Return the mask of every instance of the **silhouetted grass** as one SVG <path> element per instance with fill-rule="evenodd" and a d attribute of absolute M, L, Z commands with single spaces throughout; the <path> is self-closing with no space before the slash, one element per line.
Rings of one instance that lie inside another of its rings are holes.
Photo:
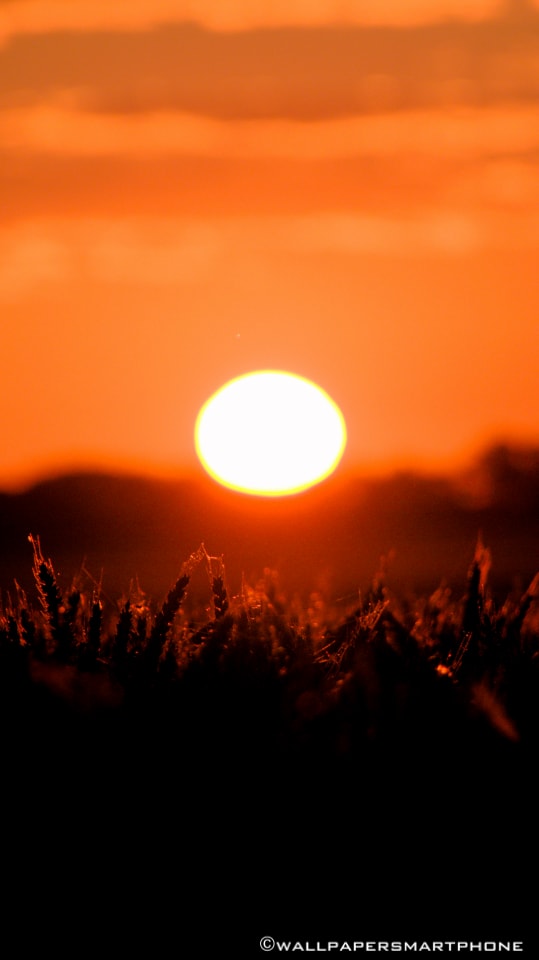
<path fill-rule="evenodd" d="M 497 602 L 488 593 L 489 553 L 479 544 L 469 572 L 466 595 L 455 600 L 443 586 L 427 599 L 393 598 L 379 574 L 362 600 L 344 615 L 320 598 L 308 611 L 282 597 L 272 571 L 253 587 L 244 584 L 241 596 L 228 597 L 223 559 L 208 557 L 203 545 L 187 560 L 161 606 L 154 608 L 137 585 L 116 611 L 106 604 L 99 584 L 77 585 L 63 592 L 50 560 L 45 560 L 38 537 L 32 537 L 37 609 L 16 584 L 14 600 L 8 594 L 0 618 L 0 647 L 4 690 L 9 688 L 11 670 L 26 678 L 25 696 L 35 712 L 43 706 L 43 691 L 47 691 L 47 709 L 55 702 L 71 715 L 145 716 L 148 723 L 164 724 L 169 742 L 176 737 L 188 754 L 194 744 L 229 755 L 266 751 L 292 759 L 321 753 L 328 758 L 350 758 L 375 749 L 397 749 L 413 755 L 418 746 L 435 756 L 452 741 L 501 741 L 512 744 L 535 743 L 539 729 L 539 582 L 537 577 L 523 595 Z M 182 609 L 196 565 L 207 566 L 209 602 L 202 619 L 190 620 Z"/>
<path fill-rule="evenodd" d="M 539 575 L 522 594 L 497 599 L 488 592 L 489 553 L 480 543 L 471 562 L 464 594 L 455 598 L 443 584 L 429 597 L 394 597 L 381 571 L 347 609 L 313 591 L 307 606 L 283 595 L 276 572 L 267 569 L 257 584 L 243 582 L 240 595 L 229 595 L 223 558 L 209 557 L 203 545 L 186 560 L 162 603 L 153 603 L 136 581 L 116 606 L 87 573 L 64 588 L 51 560 L 45 560 L 38 538 L 33 536 L 35 595 L 26 595 L 16 583 L 0 609 L 0 767 L 4 775 L 4 793 L 24 819 L 17 837 L 31 831 L 32 843 L 51 837 L 46 869 L 62 848 L 76 851 L 79 878 L 93 856 L 113 903 L 121 886 L 130 903 L 130 930 L 118 912 L 123 936 L 137 937 L 142 915 L 151 918 L 151 940 L 167 922 L 182 943 L 192 937 L 189 956 L 205 956 L 209 934 L 180 910 L 177 889 L 225 916 L 237 955 L 256 956 L 258 938 L 281 917 L 298 918 L 299 890 L 308 891 L 302 928 L 308 936 L 326 916 L 339 923 L 362 916 L 367 930 L 366 903 L 396 917 L 419 915 L 418 930 L 425 930 L 426 906 L 453 929 L 467 909 L 476 922 L 479 889 L 486 908 L 482 937 L 492 936 L 494 910 L 503 932 L 508 901 L 518 906 L 525 883 L 517 881 L 521 852 L 528 849 L 536 815 L 534 779 L 539 738 Z M 93 923 L 105 902 L 93 891 L 77 902 Z M 188 602 L 196 572 L 208 575 L 202 604 Z M 364 883 L 360 909 L 357 902 L 350 862 Z M 241 896 L 228 871 L 237 862 L 242 872 Z M 246 903 L 256 921 L 255 940 L 247 936 Z M 17 820 L 13 813 L 2 821 L 7 832 Z M 162 908 L 166 895 L 172 902 L 167 921 Z"/>

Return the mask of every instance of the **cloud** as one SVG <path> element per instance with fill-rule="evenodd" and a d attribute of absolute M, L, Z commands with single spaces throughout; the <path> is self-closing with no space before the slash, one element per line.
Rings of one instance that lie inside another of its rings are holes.
<path fill-rule="evenodd" d="M 291 217 L 275 216 L 262 222 L 257 218 L 203 219 L 119 221 L 115 219 L 89 219 L 78 221 L 28 222 L 0 229 L 0 299 L 9 302 L 21 301 L 38 291 L 87 284 L 174 288 L 206 284 L 241 269 L 248 276 L 291 256 L 318 258 L 320 254 L 351 257 L 367 255 L 422 257 L 426 256 L 459 257 L 484 249 L 531 248 L 539 242 L 536 217 L 520 221 L 519 230 L 508 231 L 506 218 L 494 215 L 484 216 L 478 211 L 457 211 L 446 208 L 434 208 L 412 217 L 337 214 L 325 213 Z"/>
<path fill-rule="evenodd" d="M 232 159 L 288 158 L 306 161 L 353 156 L 393 157 L 405 154 L 418 154 L 454 160 L 497 154 L 525 153 L 539 150 L 539 108 L 535 105 L 519 105 L 496 108 L 437 111 L 421 110 L 299 123 L 290 120 L 226 121 L 173 111 L 165 111 L 142 114 L 115 115 L 79 110 L 52 103 L 6 110 L 0 114 L 0 136 L 5 149 L 78 157 L 132 156 L 146 158 L 166 155 L 217 157 Z"/>
<path fill-rule="evenodd" d="M 130 113 L 177 111 L 225 119 L 295 118 L 302 121 L 404 110 L 526 102 L 537 103 L 539 96 L 539 17 L 510 27 L 502 19 L 484 24 L 449 23 L 404 29 L 330 25 L 325 28 L 283 28 L 231 34 L 214 33 L 194 24 L 170 24 L 148 32 L 64 33 L 18 36 L 0 52 L 0 105 L 5 109 L 55 99 L 93 112 Z"/>
<path fill-rule="evenodd" d="M 0 40 L 26 33 L 31 34 L 58 31 L 116 30 L 145 31 L 161 24 L 193 21 L 214 30 L 232 31 L 291 25 L 321 25 L 331 23 L 407 25 L 440 21 L 449 18 L 473 22 L 483 20 L 497 13 L 502 5 L 494 0 L 388 0 L 379 0 L 374 4 L 368 0 L 272 0 L 271 4 L 263 0 L 194 0 L 117 0 L 112 4 L 104 0 L 26 0 L 13 0 L 0 7 Z"/>
<path fill-rule="evenodd" d="M 35 289 L 52 284 L 61 284 L 73 276 L 73 266 L 71 252 L 58 232 L 42 225 L 27 224 L 21 227 L 0 232 L 0 296 L 7 301 L 19 300 Z"/>
<path fill-rule="evenodd" d="M 167 227 L 152 221 L 129 222 L 87 219 L 75 224 L 63 221 L 24 222 L 0 231 L 0 296 L 9 301 L 21 300 L 35 291 L 76 282 L 109 283 L 151 286 L 176 285 L 196 282 L 205 277 L 215 260 L 222 255 L 232 235 L 238 241 L 238 230 L 233 227 L 223 231 L 220 224 L 214 222 L 188 221 L 174 222 Z"/>

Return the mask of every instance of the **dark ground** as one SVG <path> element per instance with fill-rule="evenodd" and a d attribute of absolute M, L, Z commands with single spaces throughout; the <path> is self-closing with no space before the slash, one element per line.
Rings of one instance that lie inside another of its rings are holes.
<path fill-rule="evenodd" d="M 5 625 L 16 602 L 13 578 L 28 589 L 35 624 L 45 630 L 33 576 L 29 531 L 40 535 L 45 558 L 51 555 L 64 602 L 83 559 L 113 602 L 138 572 L 142 588 L 161 600 L 192 550 L 203 540 L 210 552 L 224 553 L 231 609 L 218 618 L 206 576 L 204 623 L 193 623 L 174 657 L 142 671 L 133 633 L 127 649 L 106 645 L 103 627 L 101 654 L 88 661 L 88 621 L 81 615 L 66 648 L 60 631 L 48 650 L 4 632 L 0 676 L 4 902 L 4 937 L 12 926 L 21 955 L 41 944 L 58 955 L 109 953 L 186 957 L 261 957 L 261 936 L 314 943 L 326 940 L 525 940 L 527 956 L 536 957 L 537 793 L 536 779 L 539 720 L 537 597 L 529 596 L 525 625 L 519 619 L 523 595 L 537 568 L 538 458 L 515 459 L 500 450 L 486 459 L 465 493 L 444 482 L 402 476 L 372 485 L 341 484 L 282 504 L 248 501 L 212 487 L 99 477 L 64 478 L 1 502 Z M 290 611 L 269 574 L 248 600 L 231 600 L 241 585 L 241 568 L 253 584 L 267 566 L 278 569 L 285 592 L 325 590 L 328 604 L 350 590 L 353 604 L 335 605 L 339 620 L 305 649 L 305 621 L 290 629 Z M 423 627 L 406 594 L 412 584 L 432 592 L 444 576 L 452 587 L 450 605 L 439 615 L 423 605 Z M 469 574 L 479 528 L 494 557 L 491 573 L 485 552 L 479 561 L 487 586 Z M 394 564 L 373 584 L 380 557 L 395 548 Z M 85 574 L 81 581 L 89 597 L 95 586 Z M 459 649 L 469 635 L 471 641 L 459 666 Z"/>

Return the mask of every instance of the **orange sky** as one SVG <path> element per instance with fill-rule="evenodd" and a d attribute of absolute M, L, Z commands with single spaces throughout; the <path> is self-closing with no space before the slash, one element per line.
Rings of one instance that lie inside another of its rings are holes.
<path fill-rule="evenodd" d="M 348 423 L 349 444 L 344 464 L 356 468 L 457 465 L 487 442 L 501 438 L 539 442 L 539 279 L 539 8 L 528 2 L 388 1 L 375 5 L 352 2 L 229 3 L 203 2 L 76 3 L 10 0 L 0 7 L 0 297 L 2 341 L 0 487 L 15 486 L 51 471 L 87 466 L 179 472 L 194 465 L 193 424 L 200 405 L 227 379 L 254 368 L 286 368 L 319 382 L 339 402 Z"/>

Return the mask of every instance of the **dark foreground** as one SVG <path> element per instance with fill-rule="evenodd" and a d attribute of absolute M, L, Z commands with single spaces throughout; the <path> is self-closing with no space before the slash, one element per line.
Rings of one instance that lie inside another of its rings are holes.
<path fill-rule="evenodd" d="M 5 876 L 12 901 L 33 923 L 17 926 L 21 950 L 35 933 L 58 953 L 104 950 L 123 957 L 137 950 L 154 957 L 262 957 L 259 940 L 266 936 L 301 944 L 295 955 L 337 942 L 525 941 L 524 951 L 503 956 L 537 956 L 533 879 L 537 870 L 537 792 L 535 784 L 539 738 L 539 588 L 536 580 L 520 595 L 496 601 L 488 593 L 488 555 L 480 546 L 471 565 L 465 595 L 456 599 L 442 588 L 425 601 L 395 600 L 380 575 L 356 608 L 338 616 L 321 602 L 307 609 L 285 601 L 272 574 L 230 599 L 222 564 L 199 549 L 184 565 L 161 607 L 154 608 L 137 586 L 115 612 L 109 609 L 98 584 L 78 579 L 66 592 L 36 539 L 34 546 L 35 588 L 30 598 L 16 585 L 6 598 L 0 622 L 0 668 Z M 207 575 L 207 603 L 200 611 L 188 606 L 190 584 L 201 568 Z"/>

